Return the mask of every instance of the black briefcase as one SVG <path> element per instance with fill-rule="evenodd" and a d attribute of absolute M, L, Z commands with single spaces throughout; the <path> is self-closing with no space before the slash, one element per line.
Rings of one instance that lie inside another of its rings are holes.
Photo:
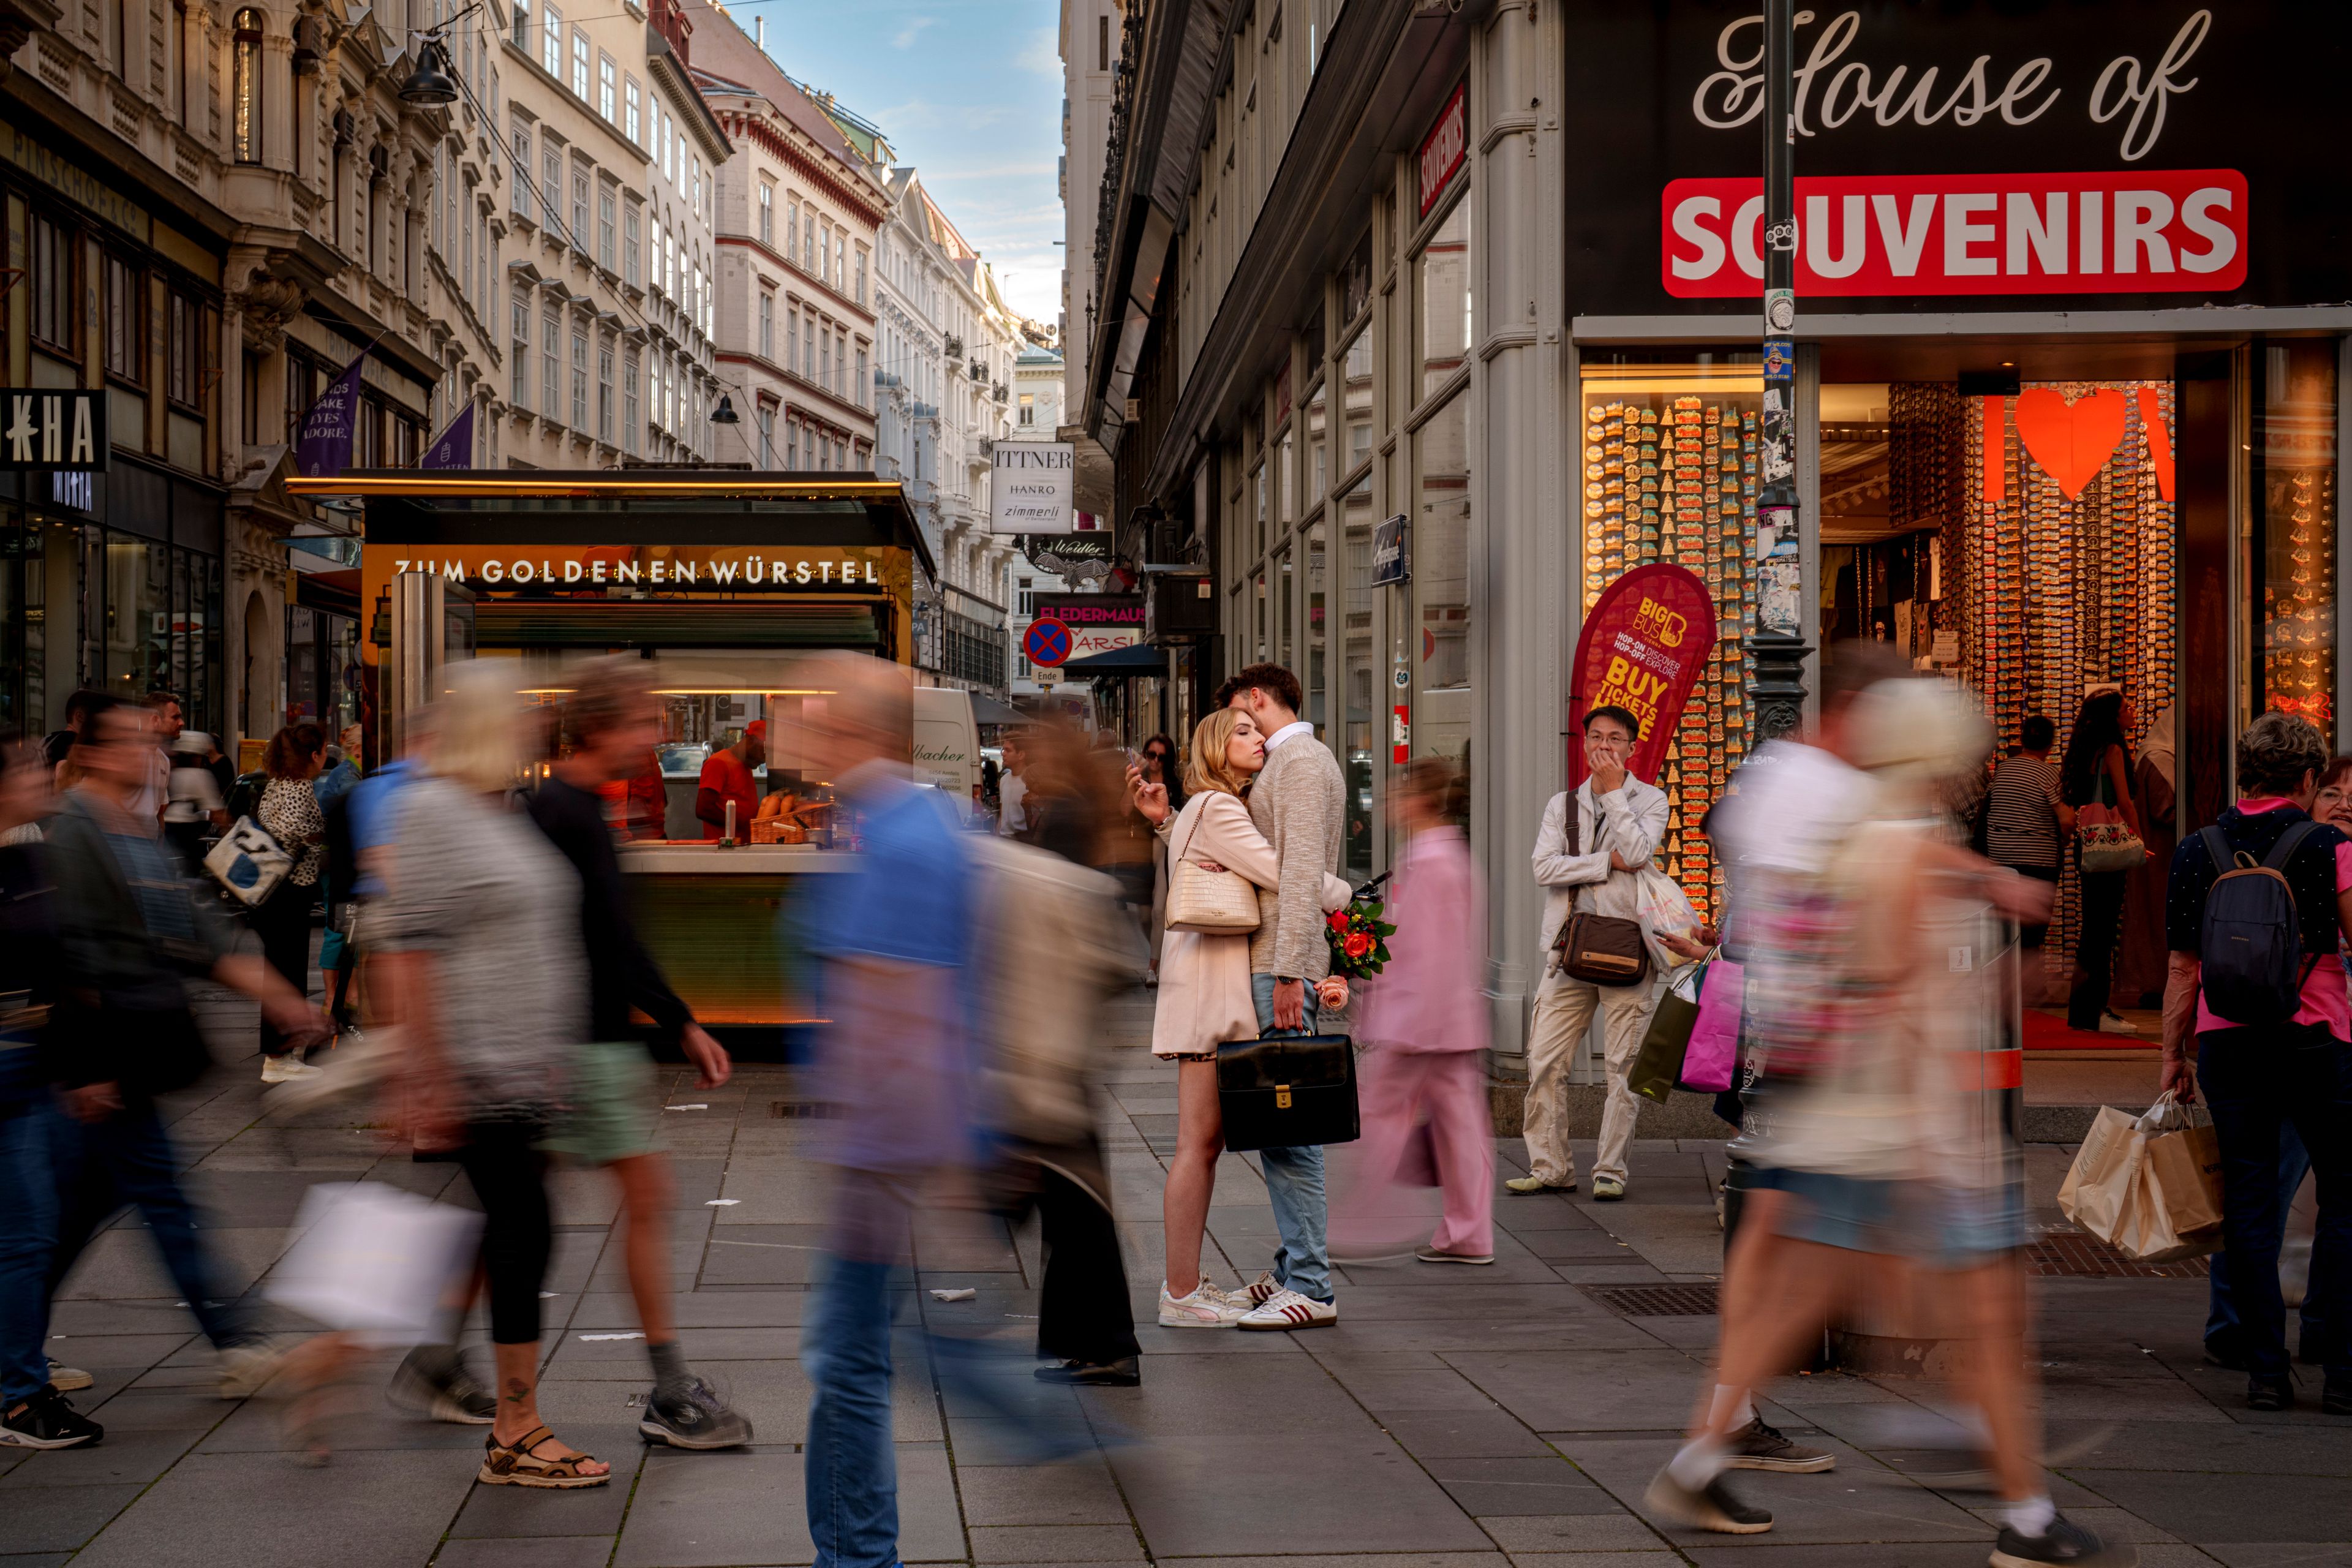
<path fill-rule="evenodd" d="M 1357 1140 L 1360 1129 L 1352 1040 L 1345 1036 L 1288 1035 L 1221 1043 L 1216 1060 L 1224 1148 L 1234 1152 L 1341 1143 Z"/>

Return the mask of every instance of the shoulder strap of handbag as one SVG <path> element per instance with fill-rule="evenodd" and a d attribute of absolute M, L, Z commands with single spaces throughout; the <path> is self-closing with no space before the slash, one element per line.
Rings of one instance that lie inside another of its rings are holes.
<path fill-rule="evenodd" d="M 1195 813 L 1193 820 L 1188 831 L 1183 847 L 1175 850 L 1171 862 L 1171 875 L 1175 866 L 1182 862 L 1192 842 L 1196 836 L 1202 820 L 1208 809 L 1207 792 L 1203 792 L 1200 810 Z"/>

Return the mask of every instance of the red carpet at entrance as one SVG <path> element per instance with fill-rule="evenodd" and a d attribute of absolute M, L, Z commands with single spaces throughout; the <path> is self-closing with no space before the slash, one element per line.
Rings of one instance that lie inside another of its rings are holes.
<path fill-rule="evenodd" d="M 2027 1050 L 2143 1050 L 2156 1047 L 2161 1043 L 2153 1037 L 2118 1035 L 2069 1028 L 2063 1017 L 2031 1006 L 2023 1012 L 2023 1046 Z"/>

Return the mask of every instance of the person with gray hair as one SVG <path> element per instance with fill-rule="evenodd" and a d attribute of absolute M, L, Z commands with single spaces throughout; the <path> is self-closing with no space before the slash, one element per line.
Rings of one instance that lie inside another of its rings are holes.
<path fill-rule="evenodd" d="M 2352 936 L 2352 838 L 2309 816 L 2329 756 L 2317 729 L 2300 717 L 2273 710 L 2248 726 L 2235 747 L 2240 799 L 2210 829 L 2184 836 L 2172 858 L 2168 885 L 2168 963 L 2161 1086 L 2187 1102 L 2201 1091 L 2214 1117 L 2223 1180 L 2223 1262 L 2238 1319 L 2251 1408 L 2273 1412 L 2293 1405 L 2277 1268 L 2285 1214 L 2278 1180 L 2282 1129 L 2291 1123 L 2310 1156 L 2321 1195 L 2312 1272 L 2313 1294 L 2323 1301 L 2324 1411 L 2352 1415 L 2352 1201 L 2345 1196 L 2352 1173 L 2352 997 L 2336 957 L 2340 937 Z M 2237 1001 L 2208 995 L 2203 929 L 2209 897 L 2224 872 L 2265 866 L 2283 877 L 2291 894 L 2301 948 L 2299 1005 L 2284 1022 L 2247 1022 L 2225 1015 L 2246 1011 Z"/>

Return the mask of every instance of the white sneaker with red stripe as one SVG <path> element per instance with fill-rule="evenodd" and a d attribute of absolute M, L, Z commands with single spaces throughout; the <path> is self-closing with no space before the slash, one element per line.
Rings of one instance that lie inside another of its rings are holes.
<path fill-rule="evenodd" d="M 1274 1295 L 1284 1289 L 1276 1279 L 1271 1270 L 1264 1270 L 1251 1282 L 1238 1290 L 1230 1293 L 1234 1299 L 1244 1300 L 1252 1307 L 1262 1305 Z"/>
<path fill-rule="evenodd" d="M 1239 1320 L 1235 1326 L 1243 1331 L 1284 1331 L 1334 1325 L 1337 1320 L 1336 1301 L 1317 1301 L 1287 1288 L 1276 1289 L 1262 1304 Z"/>

